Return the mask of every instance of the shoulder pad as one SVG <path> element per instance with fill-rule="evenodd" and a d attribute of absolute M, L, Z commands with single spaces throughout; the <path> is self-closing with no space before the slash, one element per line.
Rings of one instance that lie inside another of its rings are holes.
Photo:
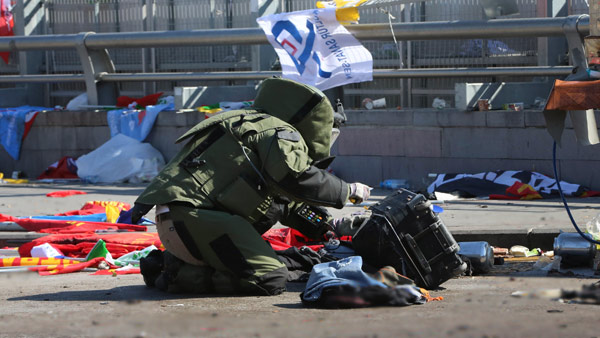
<path fill-rule="evenodd" d="M 285 130 L 279 130 L 277 131 L 277 135 L 278 139 L 281 139 L 296 142 L 300 141 L 302 138 L 299 132 L 291 130 L 283 129 Z"/>
<path fill-rule="evenodd" d="M 231 118 L 237 117 L 244 114 L 255 114 L 258 112 L 253 109 L 245 109 L 241 110 L 234 110 L 225 112 L 209 118 L 199 123 L 193 127 L 177 139 L 175 143 L 179 143 L 191 137 L 201 131 L 209 127 Z"/>

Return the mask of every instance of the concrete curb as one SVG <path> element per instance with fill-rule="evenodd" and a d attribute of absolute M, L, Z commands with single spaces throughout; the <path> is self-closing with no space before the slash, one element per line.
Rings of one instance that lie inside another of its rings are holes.
<path fill-rule="evenodd" d="M 554 240 L 560 233 L 560 230 L 537 230 L 533 231 L 513 230 L 500 230 L 496 231 L 490 230 L 481 231 L 463 230 L 460 230 L 451 232 L 457 242 L 476 241 L 487 241 L 490 245 L 498 247 L 509 248 L 515 245 L 522 245 L 530 248 L 539 248 L 545 251 L 553 250 Z"/>

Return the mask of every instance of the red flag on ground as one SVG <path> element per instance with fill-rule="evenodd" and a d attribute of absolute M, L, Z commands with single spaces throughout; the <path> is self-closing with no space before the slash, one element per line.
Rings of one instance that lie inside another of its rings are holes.
<path fill-rule="evenodd" d="M 75 264 L 71 264 L 54 266 L 34 267 L 29 270 L 36 271 L 43 276 L 69 273 L 81 271 L 86 268 L 94 267 L 98 267 L 101 262 L 105 262 L 112 268 L 117 268 L 117 266 L 112 265 L 103 257 L 98 257 L 85 262 L 80 262 Z"/>
<path fill-rule="evenodd" d="M 320 242 L 312 240 L 293 228 L 281 228 L 277 229 L 270 229 L 262 235 L 263 239 L 267 241 L 275 251 L 285 250 L 293 246 L 298 247 L 307 246 L 316 251 L 320 250 L 324 245 Z"/>
<path fill-rule="evenodd" d="M 14 24 L 12 13 L 12 5 L 10 0 L 0 0 L 0 36 L 13 36 L 14 34 L 13 28 Z M 0 52 L 0 57 L 8 64 L 9 60 L 10 52 Z"/>
<path fill-rule="evenodd" d="M 88 201 L 83 205 L 81 209 L 77 210 L 68 211 L 63 213 L 58 213 L 54 215 L 58 216 L 81 215 L 87 215 L 99 213 L 104 213 L 106 210 L 106 206 L 108 205 L 116 207 L 120 210 L 128 210 L 131 208 L 130 204 L 122 202 L 116 201 Z"/>
<path fill-rule="evenodd" d="M 46 194 L 47 197 L 64 197 L 74 195 L 87 194 L 86 192 L 74 190 L 62 190 L 64 191 L 59 191 L 51 192 Z"/>
<path fill-rule="evenodd" d="M 35 246 L 45 243 L 51 244 L 69 257 L 78 257 L 85 258 L 89 252 L 98 241 L 100 239 L 104 240 L 107 249 L 111 254 L 113 258 L 118 258 L 127 253 L 138 250 L 142 250 L 150 245 L 154 245 L 160 249 L 164 249 L 157 233 L 139 232 L 126 232 L 128 233 L 110 234 L 101 234 L 88 233 L 80 234 L 55 234 L 37 238 L 30 242 L 21 245 L 18 250 L 20 257 L 31 257 L 31 249 Z"/>
<path fill-rule="evenodd" d="M 530 185 L 519 182 L 515 182 L 514 184 L 506 189 L 506 195 L 494 194 L 489 195 L 489 199 L 512 200 L 527 200 L 540 199 L 543 197 Z"/>
<path fill-rule="evenodd" d="M 39 180 L 44 179 L 59 179 L 64 178 L 71 179 L 75 179 L 79 178 L 77 174 L 77 168 L 76 163 L 74 158 L 68 156 L 64 156 L 58 161 L 48 166 L 46 170 L 38 177 Z"/>
<path fill-rule="evenodd" d="M 143 232 L 147 231 L 147 227 L 143 225 L 139 225 L 115 223 L 103 222 L 84 221 L 62 220 L 33 219 L 31 218 L 19 218 L 4 214 L 0 214 L 0 222 L 12 222 L 16 223 L 27 231 L 33 231 L 43 233 L 60 233 L 64 234 L 77 233 L 87 233 L 120 231 L 129 232 Z"/>

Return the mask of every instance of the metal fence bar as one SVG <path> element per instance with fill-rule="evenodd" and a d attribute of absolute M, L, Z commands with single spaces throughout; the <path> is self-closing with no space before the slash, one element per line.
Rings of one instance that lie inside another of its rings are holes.
<path fill-rule="evenodd" d="M 39 75 L 4 75 L 0 76 L 0 83 L 44 83 L 57 82 L 66 83 L 85 82 L 84 74 L 41 74 Z"/>
<path fill-rule="evenodd" d="M 440 68 L 418 69 L 373 69 L 373 78 L 414 78 L 437 77 L 457 77 L 480 76 L 565 76 L 572 73 L 573 67 L 569 66 L 555 66 L 547 67 L 542 66 L 538 67 L 498 67 L 476 68 Z M 259 80 L 274 76 L 281 75 L 281 72 L 275 71 L 262 71 L 258 72 L 244 71 L 230 72 L 177 73 L 102 73 L 98 75 L 102 81 L 113 82 L 138 81 L 175 81 L 198 80 Z"/>
<path fill-rule="evenodd" d="M 491 76 L 566 76 L 572 73 L 574 67 L 568 66 L 560 66 L 546 67 L 498 67 L 476 68 L 453 68 L 405 69 L 390 70 L 382 69 L 374 69 L 373 78 L 411 78 L 444 77 Z M 227 72 L 179 73 L 168 72 L 154 73 L 99 73 L 97 77 L 100 81 L 111 82 L 165 81 L 210 80 L 258 80 L 282 74 L 277 71 L 263 71 L 259 72 L 237 71 Z M 34 83 L 57 82 L 85 82 L 84 74 L 60 74 L 58 75 L 12 75 L 0 76 L 0 83 Z"/>

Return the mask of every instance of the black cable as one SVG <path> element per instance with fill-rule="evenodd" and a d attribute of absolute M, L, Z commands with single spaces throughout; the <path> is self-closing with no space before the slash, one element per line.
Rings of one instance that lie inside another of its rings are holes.
<path fill-rule="evenodd" d="M 592 243 L 596 244 L 600 244 L 600 241 L 597 241 L 591 238 L 580 230 L 573 217 L 569 207 L 563 193 L 560 185 L 560 181 L 558 177 L 557 171 L 556 156 L 556 148 L 557 144 L 554 141 L 553 148 L 553 163 L 554 175 L 560 196 L 573 226 L 580 235 L 582 237 L 586 240 Z"/>

